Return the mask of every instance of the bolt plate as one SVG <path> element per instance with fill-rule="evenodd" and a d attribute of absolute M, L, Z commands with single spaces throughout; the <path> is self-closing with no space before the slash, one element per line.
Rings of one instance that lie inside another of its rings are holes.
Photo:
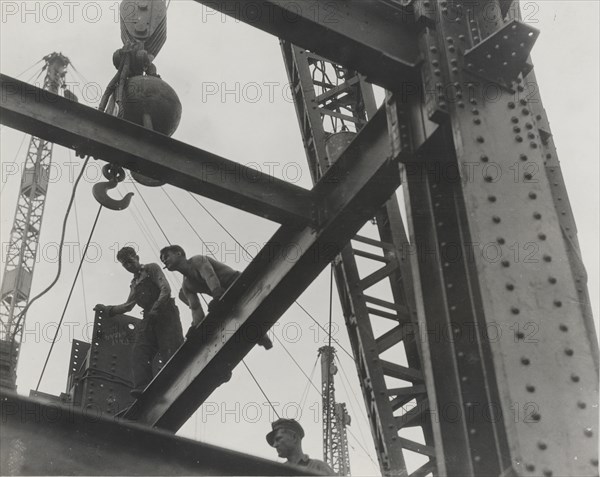
<path fill-rule="evenodd" d="M 534 44 L 539 34 L 539 30 L 518 21 L 513 20 L 473 48 L 465 53 L 466 70 L 472 73 L 485 78 L 506 87 L 510 87 L 512 82 L 517 78 L 520 73 L 527 74 L 531 66 L 527 60 Z"/>

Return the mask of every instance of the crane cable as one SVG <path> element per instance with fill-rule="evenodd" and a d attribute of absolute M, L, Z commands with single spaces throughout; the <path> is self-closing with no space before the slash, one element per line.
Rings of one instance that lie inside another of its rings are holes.
<path fill-rule="evenodd" d="M 75 181 L 73 186 L 71 195 L 65 214 L 63 221 L 60 241 L 58 251 L 58 269 L 55 277 L 49 286 L 29 301 L 23 310 L 19 314 L 15 323 L 13 335 L 11 341 L 13 344 L 20 325 L 26 313 L 34 302 L 43 296 L 55 286 L 59 279 L 62 271 L 62 254 L 66 233 L 67 222 L 76 194 L 77 188 L 91 156 L 86 156 L 82 169 Z M 14 347 L 15 346 L 11 346 L 11 360 Z"/>
<path fill-rule="evenodd" d="M 333 351 L 331 345 L 332 314 L 333 290 L 333 264 L 331 264 L 330 277 L 329 304 L 329 325 L 328 356 L 330 359 L 330 363 L 328 361 L 326 387 L 326 420 L 325 453 L 326 460 L 328 460 L 329 452 L 331 448 L 330 441 L 332 437 L 331 434 L 331 405 L 330 407 L 331 399 L 330 395 L 331 391 L 332 368 L 333 362 Z"/>
<path fill-rule="evenodd" d="M 70 301 L 86 256 L 92 238 L 98 222 L 103 206 L 100 205 L 93 224 L 77 270 L 59 321 L 49 350 L 42 370 L 35 390 L 38 391 L 40 385 L 48 363 L 56 341 Z"/>
<path fill-rule="evenodd" d="M 201 203 L 195 195 L 188 191 L 189 194 L 204 210 L 244 251 L 250 255 L 246 248 L 239 242 L 217 218 Z M 354 357 L 347 352 L 336 339 L 332 337 L 331 330 L 333 291 L 333 273 L 330 279 L 330 330 L 328 333 L 330 346 L 333 339 L 350 357 L 354 361 Z M 371 461 L 374 463 L 373 459 L 365 448 L 360 442 L 358 438 L 354 435 L 350 429 L 347 429 L 349 433 L 355 440 L 359 446 Z M 296 301 L 295 303 L 324 331 L 328 332 L 315 318 Z M 284 349 L 293 360 L 306 377 L 306 375 L 297 362 L 293 358 L 287 349 L 283 346 Z M 309 381 L 317 391 L 322 399 L 322 393 L 312 382 L 311 378 L 308 378 Z M 276 340 L 281 343 L 281 341 L 275 336 Z M 332 273 L 333 271 L 333 264 L 332 266 Z"/>
<path fill-rule="evenodd" d="M 27 136 L 28 135 L 24 134 L 23 135 L 21 142 L 14 159 L 12 162 L 13 164 L 16 163 L 16 160 L 19 155 L 23 145 Z M 0 195 L 3 193 L 5 188 L 8 181 L 9 180 L 5 180 L 2 185 L 2 186 L 0 190 Z M 4 167 L 3 170 L 4 172 Z"/>
<path fill-rule="evenodd" d="M 248 251 L 228 230 L 205 206 L 201 203 L 195 195 L 188 191 L 189 194 L 203 209 L 236 243 L 239 246 L 252 258 L 254 258 Z M 310 312 L 303 307 L 298 301 L 294 301 L 294 303 L 323 331 L 328 334 L 337 345 L 355 362 L 355 359 L 341 344 L 338 340 L 332 337 L 330 333 L 314 318 Z"/>
<path fill-rule="evenodd" d="M 198 233 L 178 206 L 168 193 L 164 187 L 161 187 L 164 193 L 192 230 L 205 247 L 206 243 Z M 245 367 L 249 373 L 268 403 L 271 407 L 278 418 L 280 417 L 271 401 L 253 373 L 252 372 L 249 367 L 246 363 L 244 359 L 241 359 L 242 363 Z M 212 252 L 207 248 L 208 252 L 216 258 Z M 201 297 L 204 299 L 201 293 Z"/>

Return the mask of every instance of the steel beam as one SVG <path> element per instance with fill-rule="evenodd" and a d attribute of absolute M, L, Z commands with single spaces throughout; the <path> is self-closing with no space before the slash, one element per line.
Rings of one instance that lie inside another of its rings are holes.
<path fill-rule="evenodd" d="M 384 110 L 379 112 L 363 129 L 316 186 L 314 190 L 322 205 L 323 226 L 296 229 L 281 227 L 222 299 L 226 310 L 219 315 L 210 313 L 194 335 L 189 338 L 156 377 L 125 417 L 165 429 L 176 430 L 188 419 L 220 383 L 227 372 L 238 364 L 263 334 L 267 331 L 320 272 L 343 248 L 349 240 L 382 203 L 386 201 L 399 185 L 398 165 L 391 157 Z"/>
<path fill-rule="evenodd" d="M 65 405 L 26 398 L 12 393 L 1 393 L 0 406 L 2 429 L 2 444 L 0 448 L 0 475 L 233 475 L 307 475 L 306 467 L 299 468 L 175 436 L 164 432 L 106 417 L 97 410 L 81 410 Z"/>
<path fill-rule="evenodd" d="M 200 149 L 191 146 L 145 128 L 66 99 L 7 76 L 0 75 L 1 96 L 0 107 L 0 123 L 49 141 L 110 162 L 154 178 L 159 178 L 173 185 L 256 215 L 284 224 L 304 225 L 312 222 L 313 202 L 310 191 Z"/>
<path fill-rule="evenodd" d="M 362 73 L 370 82 L 389 88 L 397 86 L 399 78 L 410 79 L 416 77 L 419 60 L 416 33 L 419 27 L 411 13 L 397 5 L 376 0 L 304 0 L 300 1 L 286 0 L 262 1 L 258 2 L 239 0 L 195 0 L 208 7 L 321 55 L 331 61 Z"/>

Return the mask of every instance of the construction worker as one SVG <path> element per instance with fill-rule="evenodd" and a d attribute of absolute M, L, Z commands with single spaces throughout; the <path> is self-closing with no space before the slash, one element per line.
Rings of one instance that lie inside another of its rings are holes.
<path fill-rule="evenodd" d="M 178 245 L 172 245 L 161 249 L 160 258 L 168 271 L 179 271 L 184 277 L 182 287 L 179 297 L 189 306 L 192 312 L 192 329 L 200 324 L 205 317 L 198 295 L 200 293 L 210 295 L 212 299 L 208 306 L 208 312 L 216 311 L 220 306 L 219 300 L 228 288 L 233 284 L 241 273 L 212 258 L 201 255 L 195 255 L 188 259 L 182 247 Z M 268 336 L 264 335 L 257 343 L 267 349 L 272 348 L 272 343 Z"/>
<path fill-rule="evenodd" d="M 305 467 L 312 472 L 324 475 L 336 475 L 332 468 L 327 464 L 321 460 L 309 458 L 302 450 L 302 440 L 305 434 L 303 428 L 296 420 L 280 418 L 271 424 L 272 430 L 266 435 L 266 439 L 270 446 L 276 449 L 278 456 L 287 459 L 286 464 L 301 466 Z"/>
<path fill-rule="evenodd" d="M 109 316 L 126 313 L 132 310 L 136 304 L 143 309 L 143 319 L 137 329 L 136 338 L 132 351 L 132 371 L 134 387 L 130 394 L 137 398 L 152 379 L 152 363 L 157 353 L 165 364 L 183 342 L 183 335 L 179 312 L 174 300 L 171 296 L 171 289 L 160 266 L 155 263 L 141 264 L 135 250 L 130 247 L 122 247 L 117 254 L 117 259 L 125 269 L 134 276 L 131 282 L 129 296 L 124 304 L 110 306 L 99 304 L 93 309 Z"/>

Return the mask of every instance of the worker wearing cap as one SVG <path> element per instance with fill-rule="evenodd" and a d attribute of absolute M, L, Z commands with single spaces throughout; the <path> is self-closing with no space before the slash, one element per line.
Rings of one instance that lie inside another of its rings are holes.
<path fill-rule="evenodd" d="M 266 435 L 266 439 L 270 446 L 276 449 L 279 456 L 287 459 L 286 464 L 301 466 L 305 467 L 312 472 L 324 475 L 336 475 L 332 468 L 323 461 L 309 458 L 309 456 L 303 452 L 301 442 L 305 434 L 303 428 L 296 420 L 280 418 L 271 424 L 273 429 Z"/>

